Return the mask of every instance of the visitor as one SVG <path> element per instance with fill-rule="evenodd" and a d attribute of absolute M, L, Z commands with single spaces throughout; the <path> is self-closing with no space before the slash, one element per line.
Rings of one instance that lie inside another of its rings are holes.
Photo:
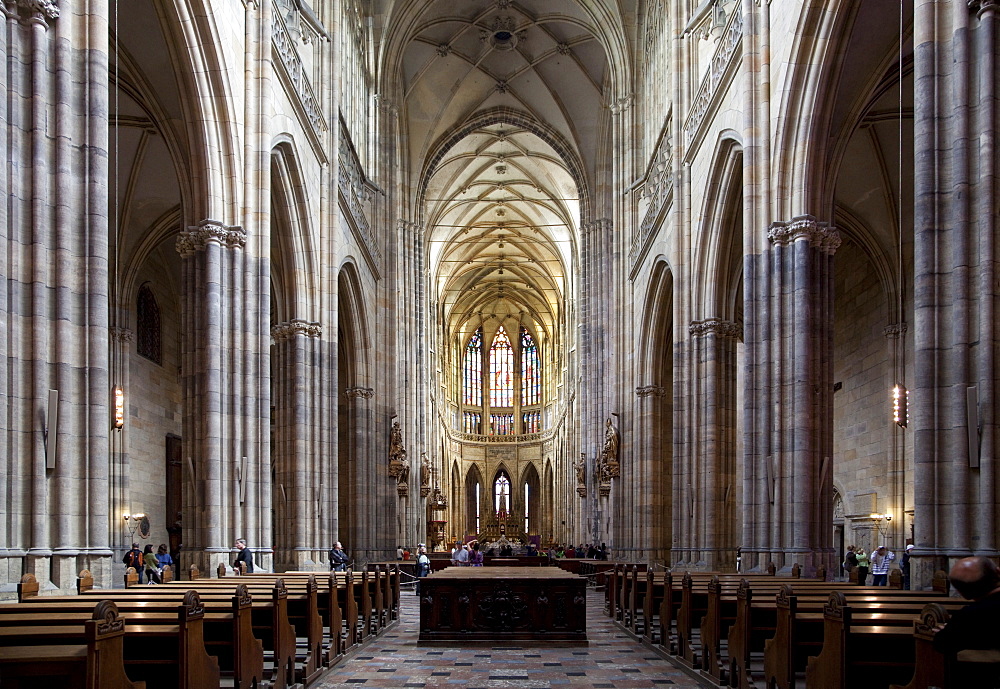
<path fill-rule="evenodd" d="M 163 578 L 163 572 L 165 566 L 170 566 L 173 571 L 174 561 L 169 552 L 166 544 L 160 544 L 157 550 L 156 558 L 158 562 L 158 571 L 162 582 Z M 175 578 L 176 578 L 176 572 L 172 572 Z"/>
<path fill-rule="evenodd" d="M 421 545 L 418 548 L 416 572 L 417 580 L 415 588 L 415 592 L 418 597 L 420 594 L 420 579 L 429 575 L 430 573 L 430 560 L 425 546 Z"/>
<path fill-rule="evenodd" d="M 329 551 L 330 569 L 337 572 L 342 572 L 346 571 L 349 559 L 340 541 L 336 541 L 333 548 Z"/>
<path fill-rule="evenodd" d="M 873 578 L 872 586 L 886 586 L 890 563 L 894 560 L 895 556 L 893 552 L 888 550 L 883 544 L 877 548 L 871 555 L 870 559 Z"/>
<path fill-rule="evenodd" d="M 402 545 L 398 545 L 396 551 L 396 556 L 397 560 L 402 560 L 404 551 Z"/>
<path fill-rule="evenodd" d="M 240 573 L 239 564 L 241 562 L 245 563 L 247 574 L 253 573 L 254 569 L 253 562 L 253 556 L 252 552 L 247 546 L 246 540 L 241 538 L 236 540 L 235 545 L 239 552 L 232 566 L 238 575 Z"/>
<path fill-rule="evenodd" d="M 860 587 L 866 585 L 869 568 L 869 558 L 864 549 L 859 549 L 856 551 L 857 563 L 857 583 Z"/>
<path fill-rule="evenodd" d="M 914 548 L 914 544 L 908 544 L 905 549 L 904 554 L 901 559 L 900 568 L 903 575 L 903 590 L 910 590 L 910 564 L 911 550 Z"/>
<path fill-rule="evenodd" d="M 132 567 L 137 574 L 138 579 L 138 583 L 142 584 L 143 578 L 143 553 L 139 548 L 138 543 L 133 542 L 130 550 L 126 552 L 123 558 L 123 562 L 126 567 Z"/>
<path fill-rule="evenodd" d="M 462 545 L 456 554 L 457 565 L 464 567 L 469 565 L 470 552 L 468 544 L 462 544 Z"/>
<path fill-rule="evenodd" d="M 858 567 L 858 558 L 856 552 L 856 545 L 849 545 L 842 566 L 844 573 L 849 576 L 850 572 L 855 568 Z"/>
<path fill-rule="evenodd" d="M 483 566 L 484 557 L 482 552 L 480 550 L 480 545 L 478 541 L 473 541 L 471 545 L 473 547 L 469 557 L 469 562 L 470 566 L 479 567 Z"/>
<path fill-rule="evenodd" d="M 159 565 L 156 554 L 153 553 L 153 548 L 152 544 L 147 544 L 143 551 L 143 559 L 145 572 L 147 580 L 147 584 L 157 584 L 161 583 L 161 579 L 159 575 Z"/>
<path fill-rule="evenodd" d="M 933 643 L 934 649 L 949 656 L 965 650 L 983 650 L 994 651 L 1000 649 L 1000 625 L 996 624 L 1000 616 L 1000 570 L 991 559 L 983 557 L 969 557 L 958 560 L 950 570 L 949 580 L 959 594 L 973 602 L 962 608 L 953 611 L 947 625 L 937 628 Z M 951 686 L 974 687 L 981 689 L 999 686 L 996 663 L 981 663 L 973 664 L 958 662 L 953 665 L 954 674 L 951 678 Z"/>

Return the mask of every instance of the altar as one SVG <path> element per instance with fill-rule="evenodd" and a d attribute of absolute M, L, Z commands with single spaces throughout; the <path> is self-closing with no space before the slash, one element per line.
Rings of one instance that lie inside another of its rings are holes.
<path fill-rule="evenodd" d="M 420 641 L 477 640 L 490 641 L 513 640 L 586 640 L 586 579 L 558 568 L 534 567 L 452 567 L 432 574 L 420 580 Z"/>

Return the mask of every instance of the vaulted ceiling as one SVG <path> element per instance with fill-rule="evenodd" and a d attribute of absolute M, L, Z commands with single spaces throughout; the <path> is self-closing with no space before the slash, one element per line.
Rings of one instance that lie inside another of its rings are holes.
<path fill-rule="evenodd" d="M 488 332 L 509 316 L 533 322 L 539 339 L 551 341 L 570 294 L 579 226 L 589 207 L 607 116 L 609 68 L 605 3 L 560 0 L 436 0 L 409 4 L 409 14 L 389 18 L 408 27 L 400 48 L 396 67 L 405 166 L 418 212 L 426 229 L 438 301 L 450 335 L 463 341 L 483 322 Z"/>

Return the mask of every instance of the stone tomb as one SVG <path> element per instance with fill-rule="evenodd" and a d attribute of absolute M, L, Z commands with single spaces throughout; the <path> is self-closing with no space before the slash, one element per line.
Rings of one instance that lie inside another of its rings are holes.
<path fill-rule="evenodd" d="M 559 569 L 544 567 L 449 567 L 420 580 L 420 641 L 448 640 L 586 640 L 586 578 Z"/>

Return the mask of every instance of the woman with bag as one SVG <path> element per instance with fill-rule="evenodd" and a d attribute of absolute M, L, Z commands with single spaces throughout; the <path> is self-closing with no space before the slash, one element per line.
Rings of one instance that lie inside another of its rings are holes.
<path fill-rule="evenodd" d="M 148 584 L 157 584 L 161 583 L 160 577 L 158 572 L 159 564 L 156 555 L 152 552 L 153 548 L 152 544 L 147 544 L 144 549 L 143 554 L 146 575 Z"/>

